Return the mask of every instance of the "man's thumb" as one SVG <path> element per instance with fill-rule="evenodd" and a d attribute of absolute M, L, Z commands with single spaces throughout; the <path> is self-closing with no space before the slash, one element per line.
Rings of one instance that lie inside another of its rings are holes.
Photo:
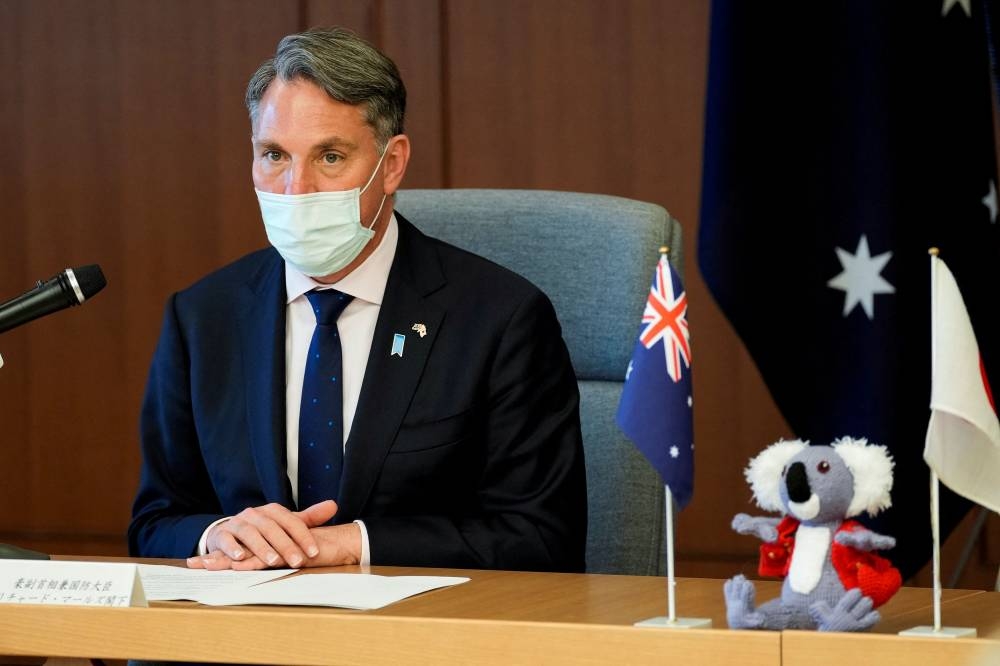
<path fill-rule="evenodd" d="M 332 499 L 316 503 L 297 513 L 310 528 L 324 525 L 327 522 L 335 515 L 338 509 L 337 503 Z"/>

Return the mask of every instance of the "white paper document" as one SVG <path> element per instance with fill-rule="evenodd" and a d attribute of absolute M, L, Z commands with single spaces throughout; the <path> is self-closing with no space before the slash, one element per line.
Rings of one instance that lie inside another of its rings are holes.
<path fill-rule="evenodd" d="M 286 569 L 251 571 L 236 571 L 230 570 L 212 571 L 163 565 L 140 565 L 139 573 L 147 601 L 184 600 L 197 600 L 199 595 L 221 590 L 238 591 L 294 573 L 295 569 Z"/>
<path fill-rule="evenodd" d="M 322 606 L 366 610 L 380 608 L 417 594 L 467 582 L 467 577 L 401 576 L 382 576 L 367 574 L 334 574 L 304 573 L 296 577 L 282 578 L 298 571 L 293 569 L 250 571 L 207 571 L 160 565 L 139 565 L 138 569 L 147 600 L 192 600 L 208 605 L 245 605 L 252 604 Z"/>
<path fill-rule="evenodd" d="M 196 596 L 195 600 L 207 605 L 232 605 L 257 604 L 322 606 L 364 610 L 381 608 L 406 598 L 432 590 L 468 582 L 468 577 L 412 576 L 383 576 L 367 574 L 305 574 L 245 588 L 221 588 Z"/>

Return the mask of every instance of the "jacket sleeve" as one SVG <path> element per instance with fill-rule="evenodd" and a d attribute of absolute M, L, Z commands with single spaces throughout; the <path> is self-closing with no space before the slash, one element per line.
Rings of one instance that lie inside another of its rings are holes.
<path fill-rule="evenodd" d="M 142 460 L 140 482 L 128 531 L 129 552 L 131 556 L 183 558 L 195 554 L 201 533 L 214 521 L 223 517 L 202 458 L 192 410 L 189 371 L 189 357 L 178 318 L 176 293 L 167 303 L 161 333 L 152 363 L 140 418 Z"/>

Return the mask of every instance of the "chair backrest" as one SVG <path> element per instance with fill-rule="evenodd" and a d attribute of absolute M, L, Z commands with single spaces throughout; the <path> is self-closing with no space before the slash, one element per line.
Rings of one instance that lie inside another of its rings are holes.
<path fill-rule="evenodd" d="M 680 225 L 660 206 L 612 196 L 536 190 L 453 189 L 399 191 L 395 208 L 425 233 L 490 259 L 526 277 L 545 292 L 554 304 L 579 381 L 588 488 L 587 568 L 589 572 L 658 575 L 665 573 L 664 536 L 664 490 L 659 476 L 615 425 L 615 414 L 660 246 L 670 246 L 670 261 L 682 272 Z"/>

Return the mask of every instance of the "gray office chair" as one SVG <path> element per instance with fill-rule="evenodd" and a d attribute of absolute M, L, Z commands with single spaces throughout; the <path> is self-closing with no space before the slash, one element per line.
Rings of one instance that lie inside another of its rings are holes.
<path fill-rule="evenodd" d="M 600 195 L 549 191 L 460 189 L 399 191 L 395 208 L 423 232 L 493 260 L 529 279 L 547 294 L 555 306 L 579 381 L 583 437 L 587 471 L 589 520 L 586 558 L 589 573 L 665 575 L 663 486 L 658 475 L 615 424 L 615 414 L 660 245 L 671 247 L 670 260 L 682 272 L 681 227 L 662 207 L 629 199 Z"/>

